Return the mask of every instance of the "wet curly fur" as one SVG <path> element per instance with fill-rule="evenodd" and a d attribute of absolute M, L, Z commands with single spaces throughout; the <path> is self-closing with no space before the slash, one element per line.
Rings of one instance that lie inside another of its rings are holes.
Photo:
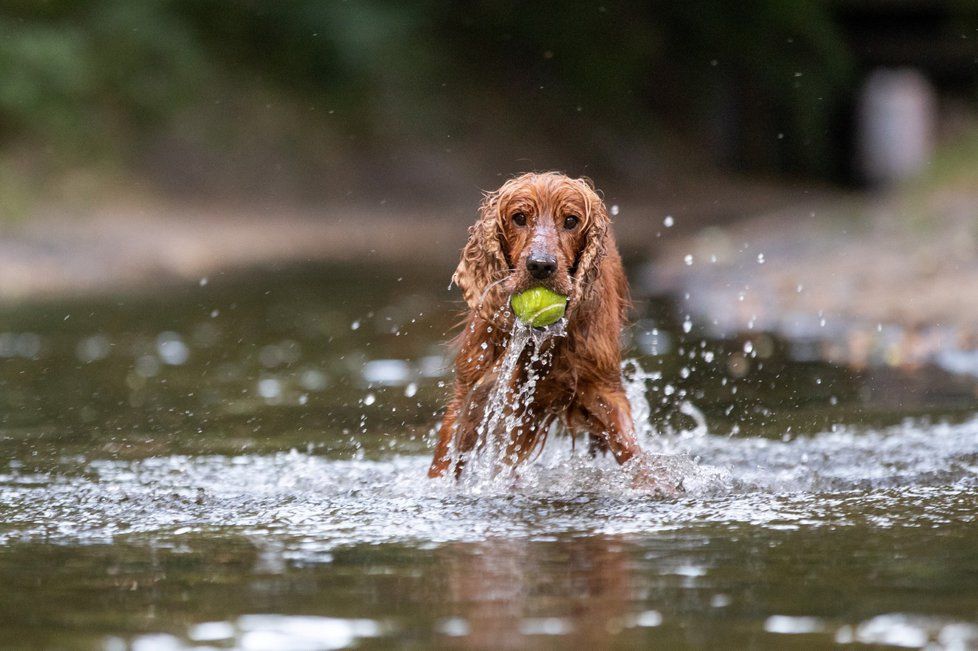
<path fill-rule="evenodd" d="M 553 361 L 538 382 L 533 401 L 518 414 L 520 425 L 514 431 L 498 433 L 505 437 L 508 462 L 522 463 L 541 447 L 553 422 L 561 422 L 573 435 L 587 435 L 593 453 L 610 451 L 621 464 L 641 453 L 633 432 L 629 406 L 620 379 L 620 335 L 630 303 L 628 286 L 605 205 L 588 179 L 573 179 L 557 172 L 523 174 L 504 183 L 498 190 L 486 194 L 452 280 L 460 287 L 468 309 L 457 342 L 454 389 L 442 422 L 429 475 L 437 478 L 451 469 L 460 475 L 467 457 L 478 444 L 477 430 L 509 340 L 513 316 L 507 308 L 511 295 L 540 284 L 568 297 L 566 336 L 548 339 Z M 528 272 L 530 256 L 546 255 L 556 261 L 556 270 L 544 281 Z M 532 351 L 523 352 L 513 386 L 524 380 Z"/>

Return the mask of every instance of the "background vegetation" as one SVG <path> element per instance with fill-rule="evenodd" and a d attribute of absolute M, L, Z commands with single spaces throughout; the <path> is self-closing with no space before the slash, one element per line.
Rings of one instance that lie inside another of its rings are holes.
<path fill-rule="evenodd" d="M 541 3 L 359 0 L 355 2 L 224 0 L 4 0 L 0 5 L 0 158 L 6 186 L 33 179 L 62 178 L 67 170 L 113 171 L 170 192 L 211 194 L 230 191 L 292 197 L 355 196 L 379 182 L 423 196 L 432 176 L 476 176 L 490 169 L 511 172 L 516 159 L 531 168 L 550 165 L 641 180 L 651 168 L 693 161 L 747 169 L 836 177 L 844 173 L 848 153 L 840 146 L 861 62 L 840 25 L 839 9 L 854 3 L 769 0 L 643 3 L 605 2 Z M 82 186 L 89 177 L 75 173 L 69 177 Z"/>

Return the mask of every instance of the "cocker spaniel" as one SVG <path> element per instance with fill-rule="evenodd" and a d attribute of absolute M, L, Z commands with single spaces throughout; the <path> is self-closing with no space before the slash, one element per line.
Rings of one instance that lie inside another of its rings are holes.
<path fill-rule="evenodd" d="M 504 183 L 498 190 L 486 194 L 453 277 L 469 307 L 458 340 L 453 394 L 440 427 L 429 477 L 440 477 L 450 470 L 458 476 L 484 437 L 501 437 L 505 463 L 515 467 L 541 448 L 554 421 L 562 423 L 572 435 L 587 435 L 592 454 L 610 452 L 618 462 L 634 469 L 636 479 L 656 483 L 634 434 L 629 404 L 622 385 L 620 336 L 630 304 L 629 289 L 605 205 L 589 179 L 573 179 L 556 172 L 523 174 Z M 562 335 L 526 346 L 506 389 L 515 393 L 537 364 L 538 370 L 531 403 L 515 406 L 515 418 L 495 419 L 496 431 L 485 431 L 487 401 L 501 375 L 500 365 L 511 342 L 514 316 L 508 306 L 512 295 L 540 285 L 568 298 Z M 536 346 L 550 347 L 543 363 Z"/>

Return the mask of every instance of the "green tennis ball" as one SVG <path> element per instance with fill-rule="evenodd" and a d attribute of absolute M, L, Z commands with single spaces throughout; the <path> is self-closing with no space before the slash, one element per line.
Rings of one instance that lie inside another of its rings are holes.
<path fill-rule="evenodd" d="M 535 327 L 542 327 L 551 325 L 563 317 L 566 307 L 567 297 L 558 294 L 544 287 L 535 287 L 519 294 L 513 295 L 511 299 L 511 305 L 517 317 L 526 324 Z"/>

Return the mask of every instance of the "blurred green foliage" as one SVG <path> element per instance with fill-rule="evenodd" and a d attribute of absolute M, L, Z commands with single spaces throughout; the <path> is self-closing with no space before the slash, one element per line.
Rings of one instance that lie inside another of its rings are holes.
<path fill-rule="evenodd" d="M 223 99 L 270 92 L 307 107 L 318 116 L 317 126 L 381 151 L 391 143 L 442 143 L 448 138 L 483 137 L 507 131 L 516 139 L 529 132 L 574 145 L 591 134 L 611 134 L 616 142 L 632 142 L 678 132 L 702 150 L 717 149 L 730 164 L 826 174 L 839 163 L 832 136 L 855 84 L 854 61 L 832 13 L 834 3 L 799 0 L 767 0 L 637 3 L 451 1 L 211 0 L 1 0 L 0 5 L 0 147 L 22 142 L 39 143 L 58 152 L 58 161 L 125 160 L 158 133 L 179 131 L 188 114 L 210 115 L 215 127 L 198 129 L 203 134 L 255 128 L 248 121 L 212 108 Z"/>
<path fill-rule="evenodd" d="M 125 139 L 166 119 L 183 102 L 193 100 L 195 85 L 201 83 L 208 69 L 208 57 L 199 36 L 172 3 L 149 0 L 98 0 L 94 2 L 8 0 L 0 5 L 0 136 L 5 144 L 16 138 L 34 137 L 60 149 L 88 156 L 112 155 L 114 147 L 125 147 Z"/>

